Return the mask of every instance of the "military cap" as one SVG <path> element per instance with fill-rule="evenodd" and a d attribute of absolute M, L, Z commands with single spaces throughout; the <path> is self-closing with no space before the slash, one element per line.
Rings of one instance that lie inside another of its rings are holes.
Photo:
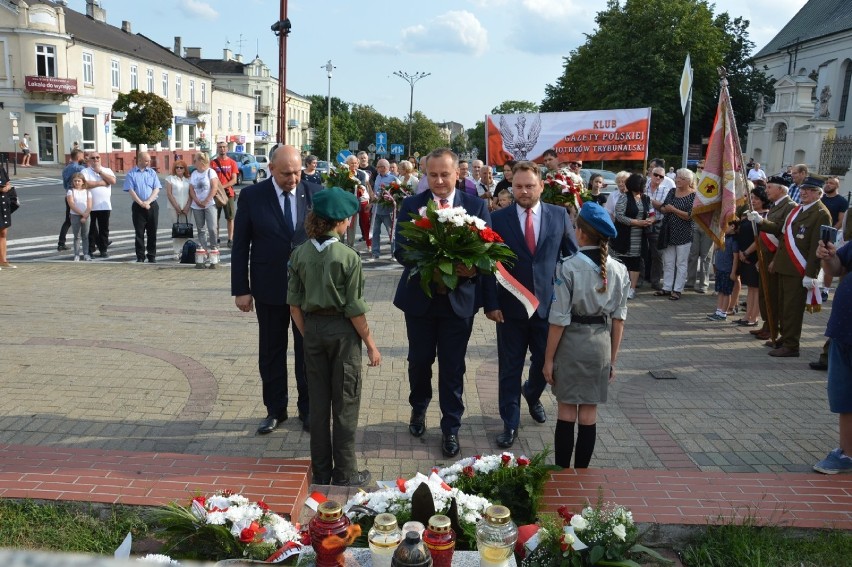
<path fill-rule="evenodd" d="M 789 188 L 790 183 L 789 180 L 784 177 L 780 176 L 771 176 L 766 183 L 771 184 L 781 185 Z"/>
<path fill-rule="evenodd" d="M 617 236 L 617 231 L 609 214 L 606 209 L 594 202 L 585 202 L 581 208 L 579 216 L 591 226 L 596 231 L 602 236 L 606 238 L 613 238 Z"/>
<path fill-rule="evenodd" d="M 334 187 L 321 190 L 313 196 L 313 213 L 320 217 L 330 220 L 337 221 L 341 221 L 354 215 L 359 209 L 359 201 L 355 195 L 338 187 Z"/>
<path fill-rule="evenodd" d="M 815 177 L 807 176 L 800 185 L 800 188 L 805 187 L 810 187 L 817 188 L 822 190 L 824 184 L 824 180 Z"/>

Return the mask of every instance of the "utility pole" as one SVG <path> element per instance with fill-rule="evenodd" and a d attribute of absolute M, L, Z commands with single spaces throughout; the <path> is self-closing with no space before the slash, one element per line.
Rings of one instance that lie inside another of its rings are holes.
<path fill-rule="evenodd" d="M 331 132 L 332 128 L 331 113 L 331 82 L 333 69 L 335 68 L 330 59 L 327 64 L 322 67 L 327 71 L 328 81 L 327 113 L 327 162 L 331 168 Z"/>
<path fill-rule="evenodd" d="M 421 72 L 416 72 L 413 74 L 401 71 L 396 71 L 392 73 L 406 81 L 410 84 L 410 100 L 409 123 L 409 136 L 408 143 L 409 155 L 413 155 L 412 140 L 413 114 L 413 100 L 414 86 L 416 82 L 425 77 L 431 75 L 431 73 Z"/>

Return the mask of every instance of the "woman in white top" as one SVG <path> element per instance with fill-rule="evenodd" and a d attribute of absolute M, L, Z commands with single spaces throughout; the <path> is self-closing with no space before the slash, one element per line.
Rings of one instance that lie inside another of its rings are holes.
<path fill-rule="evenodd" d="M 189 186 L 190 182 L 187 164 L 182 160 L 178 160 L 174 162 L 171 174 L 165 180 L 166 193 L 168 202 L 167 206 L 172 225 L 178 221 L 178 216 L 186 222 L 189 222 L 188 214 L 189 214 L 191 201 L 189 193 Z M 183 238 L 172 238 L 175 260 L 179 261 L 183 246 L 187 239 Z"/>
<path fill-rule="evenodd" d="M 210 250 L 218 249 L 217 240 L 217 222 L 214 196 L 219 189 L 219 182 L 217 174 L 209 167 L 210 161 L 209 155 L 205 152 L 200 152 L 195 155 L 194 161 L 196 168 L 191 175 L 189 189 L 195 224 L 201 244 L 205 249 Z"/>
<path fill-rule="evenodd" d="M 92 194 L 86 187 L 86 182 L 83 174 L 78 172 L 71 176 L 71 188 L 66 191 L 66 200 L 69 206 L 69 217 L 74 237 L 74 261 L 91 260 L 89 249 L 89 240 L 88 236 L 89 230 L 90 215 L 92 208 Z"/>

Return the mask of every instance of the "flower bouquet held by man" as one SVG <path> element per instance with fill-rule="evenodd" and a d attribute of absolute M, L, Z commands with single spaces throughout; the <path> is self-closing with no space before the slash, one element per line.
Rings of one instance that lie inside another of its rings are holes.
<path fill-rule="evenodd" d="M 498 262 L 510 262 L 516 257 L 499 235 L 486 225 L 485 220 L 468 214 L 463 207 L 443 208 L 432 199 L 416 213 L 411 213 L 412 222 L 400 225 L 400 231 L 406 238 L 404 257 L 414 265 L 409 276 L 420 274 L 421 287 L 426 295 L 431 297 L 430 282 L 453 291 L 457 286 L 460 278 L 454 266 L 461 263 L 468 269 L 475 269 L 484 274 L 494 274 Z"/>

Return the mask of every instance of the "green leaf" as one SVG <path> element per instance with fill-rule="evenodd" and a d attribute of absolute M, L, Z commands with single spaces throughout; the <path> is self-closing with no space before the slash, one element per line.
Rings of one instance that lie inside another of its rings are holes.
<path fill-rule="evenodd" d="M 594 565 L 607 566 L 624 567 L 643 567 L 638 563 L 628 559 L 624 559 L 616 561 L 602 560 L 592 564 Z"/>
<path fill-rule="evenodd" d="M 637 543 L 631 547 L 629 551 L 632 553 L 643 553 L 648 555 L 658 561 L 669 565 L 673 565 L 674 561 L 668 559 L 659 554 L 656 550 L 647 547 L 641 544 Z"/>
<path fill-rule="evenodd" d="M 589 560 L 592 565 L 596 565 L 603 558 L 605 553 L 605 549 L 601 546 L 595 546 L 590 549 L 589 555 Z"/>
<path fill-rule="evenodd" d="M 441 262 L 438 267 L 439 267 L 440 271 L 444 273 L 445 274 L 452 274 L 454 271 L 454 267 L 452 263 L 450 262 Z"/>

